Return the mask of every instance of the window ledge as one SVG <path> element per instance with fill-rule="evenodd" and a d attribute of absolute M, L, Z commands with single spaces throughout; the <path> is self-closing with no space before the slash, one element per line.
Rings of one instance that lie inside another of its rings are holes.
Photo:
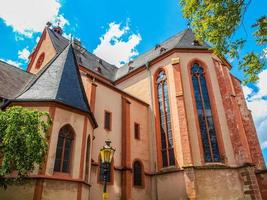
<path fill-rule="evenodd" d="M 159 171 L 162 172 L 166 172 L 177 171 L 177 169 L 180 169 L 175 166 L 168 166 L 170 167 L 165 167 L 160 169 Z"/>
<path fill-rule="evenodd" d="M 61 177 L 70 178 L 71 176 L 71 174 L 66 172 L 67 173 L 63 172 L 55 172 L 54 171 L 53 176 L 57 177 Z"/>

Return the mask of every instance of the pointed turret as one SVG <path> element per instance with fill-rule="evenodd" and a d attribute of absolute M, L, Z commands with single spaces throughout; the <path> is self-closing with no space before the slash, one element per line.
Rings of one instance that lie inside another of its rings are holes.
<path fill-rule="evenodd" d="M 73 49 L 70 43 L 66 48 L 40 71 L 35 80 L 30 83 L 27 88 L 15 99 L 21 101 L 55 101 L 66 105 L 80 110 L 86 112 L 91 113 L 82 83 Z"/>

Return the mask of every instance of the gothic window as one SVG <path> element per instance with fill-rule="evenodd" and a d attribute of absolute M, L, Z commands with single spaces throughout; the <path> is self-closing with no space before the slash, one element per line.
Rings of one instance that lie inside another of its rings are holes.
<path fill-rule="evenodd" d="M 194 91 L 194 94 L 199 123 L 200 131 L 202 142 L 204 152 L 204 156 L 205 162 L 216 162 L 220 161 L 219 147 L 218 146 L 215 127 L 213 118 L 212 113 L 209 95 L 206 81 L 204 69 L 198 64 L 195 63 L 191 69 L 192 82 Z"/>
<path fill-rule="evenodd" d="M 135 161 L 133 165 L 133 182 L 134 186 L 143 186 L 143 170 L 142 165 L 140 161 Z"/>
<path fill-rule="evenodd" d="M 175 164 L 174 149 L 171 125 L 171 119 L 170 110 L 169 99 L 168 90 L 167 79 L 166 75 L 164 71 L 162 71 L 158 74 L 157 81 L 157 85 L 158 105 L 159 109 L 160 127 L 161 148 L 162 162 L 162 166 L 165 167 L 176 165 Z"/>
<path fill-rule="evenodd" d="M 85 174 L 85 180 L 88 181 L 89 173 L 90 159 L 90 141 L 91 143 L 90 138 L 90 134 L 87 139 L 87 144 L 86 159 L 86 163 L 85 167 L 86 165 Z"/>
<path fill-rule="evenodd" d="M 41 66 L 43 62 L 45 57 L 45 53 L 44 52 L 42 53 L 41 54 L 38 58 L 37 62 L 36 63 L 36 69 L 39 69 Z"/>
<path fill-rule="evenodd" d="M 71 153 L 72 151 L 73 146 L 74 134 L 72 127 L 69 125 L 65 125 L 65 126 L 61 128 L 59 132 L 57 145 L 56 154 L 56 158 L 54 167 L 54 171 L 57 172 L 62 172 L 66 173 L 70 172 Z"/>

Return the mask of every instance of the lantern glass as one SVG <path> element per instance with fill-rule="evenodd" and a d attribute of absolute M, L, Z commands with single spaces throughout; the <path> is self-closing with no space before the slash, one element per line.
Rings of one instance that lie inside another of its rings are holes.
<path fill-rule="evenodd" d="M 106 145 L 100 150 L 101 162 L 104 163 L 111 163 L 115 150 L 111 147 L 110 146 L 110 141 L 106 141 Z"/>

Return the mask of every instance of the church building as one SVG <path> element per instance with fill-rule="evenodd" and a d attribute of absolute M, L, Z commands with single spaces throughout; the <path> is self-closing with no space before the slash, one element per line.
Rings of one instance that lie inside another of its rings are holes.
<path fill-rule="evenodd" d="M 78 40 L 63 37 L 61 27 L 45 27 L 40 39 L 30 56 L 27 70 L 25 71 L 0 61 L 0 103 L 2 110 L 14 105 L 48 112 L 53 122 L 48 134 L 48 153 L 42 166 L 38 166 L 29 176 L 30 182 L 24 185 L 15 185 L 0 191 L 0 200 L 102 200 L 103 180 L 103 168 L 99 152 L 107 140 L 111 140 L 111 145 L 116 151 L 109 167 L 107 190 L 110 200 L 240 200 L 267 199 L 267 172 L 251 113 L 247 107 L 240 80 L 230 73 L 232 66 L 225 58 L 216 56 L 208 44 L 197 41 L 191 29 L 187 29 L 158 45 L 121 67 L 115 66 L 87 51 Z"/>

